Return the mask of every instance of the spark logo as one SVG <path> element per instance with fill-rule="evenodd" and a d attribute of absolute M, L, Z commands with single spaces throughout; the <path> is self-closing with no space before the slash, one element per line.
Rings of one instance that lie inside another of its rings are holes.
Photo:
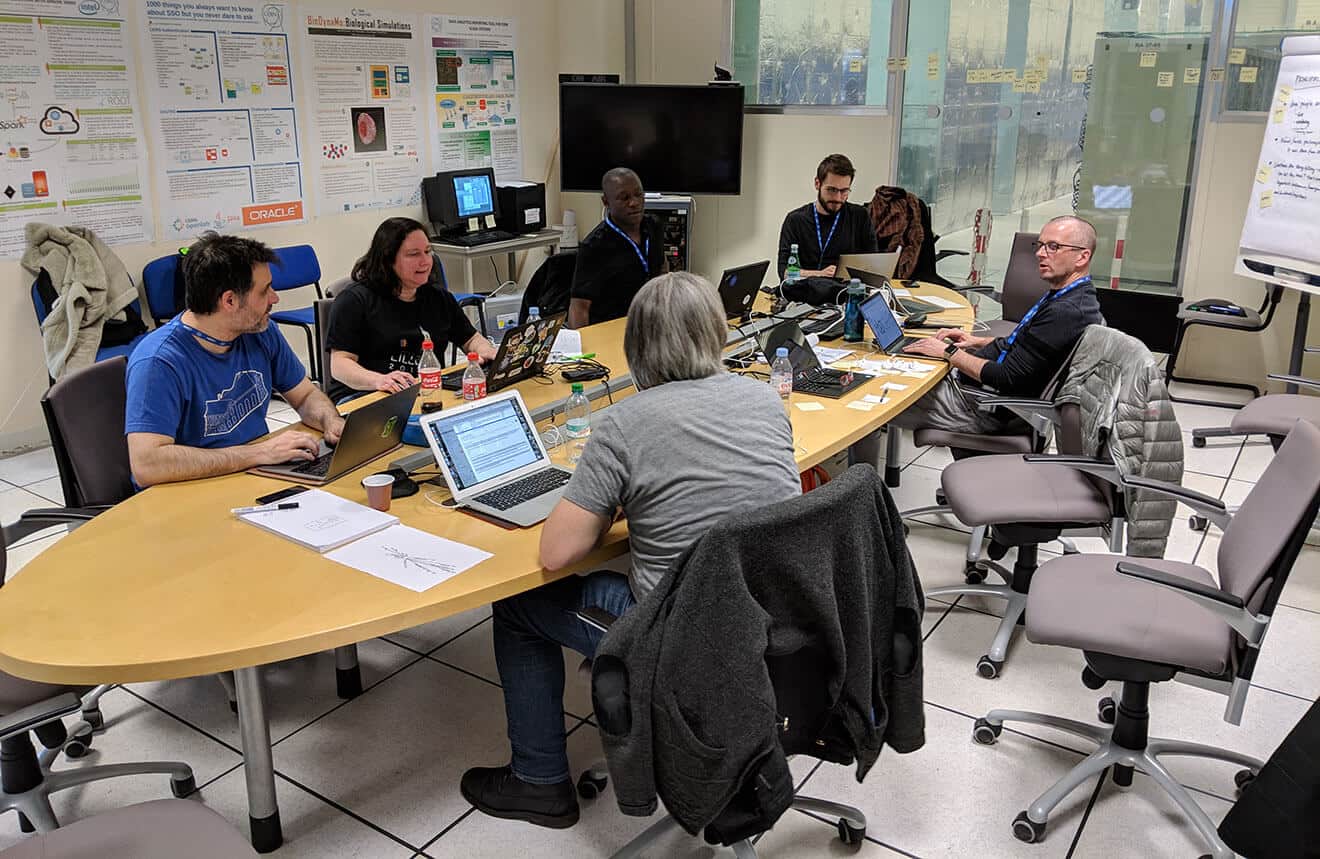
<path fill-rule="evenodd" d="M 242 207 L 242 225 L 249 226 L 297 221 L 303 220 L 303 210 L 301 201 L 289 202 Z"/>

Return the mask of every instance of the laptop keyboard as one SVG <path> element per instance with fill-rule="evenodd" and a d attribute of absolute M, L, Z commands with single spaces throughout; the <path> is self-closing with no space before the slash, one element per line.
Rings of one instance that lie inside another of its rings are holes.
<path fill-rule="evenodd" d="M 293 472 L 304 475 L 319 477 L 323 477 L 327 474 L 333 455 L 333 450 L 313 460 L 302 462 L 291 469 Z"/>
<path fill-rule="evenodd" d="M 516 238 L 514 234 L 500 230 L 491 230 L 477 233 L 447 237 L 444 241 L 455 244 L 469 247 L 487 244 L 494 242 L 510 240 Z"/>
<path fill-rule="evenodd" d="M 572 474 L 568 472 L 553 468 L 537 472 L 498 488 L 475 498 L 475 501 L 499 510 L 503 511 L 559 488 L 566 484 Z"/>
<path fill-rule="evenodd" d="M 830 398 L 838 398 L 872 377 L 869 376 L 827 368 L 819 367 L 798 374 L 793 381 L 793 392 L 808 394 Z"/>

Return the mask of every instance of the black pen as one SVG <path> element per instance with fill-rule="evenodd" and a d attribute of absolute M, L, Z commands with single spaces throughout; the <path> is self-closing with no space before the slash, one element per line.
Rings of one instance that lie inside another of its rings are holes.
<path fill-rule="evenodd" d="M 236 508 L 231 509 L 231 514 L 238 515 L 263 512 L 283 511 L 296 509 L 300 506 L 298 502 L 282 502 L 277 504 L 253 506 Z"/>

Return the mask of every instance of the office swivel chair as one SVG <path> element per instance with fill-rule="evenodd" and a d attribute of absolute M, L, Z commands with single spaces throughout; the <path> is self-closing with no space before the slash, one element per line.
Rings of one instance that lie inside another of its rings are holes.
<path fill-rule="evenodd" d="M 1039 237 L 1038 233 L 1019 232 L 1015 234 L 1001 290 L 1002 319 L 986 322 L 985 336 L 996 337 L 1007 337 L 1015 329 L 1017 324 L 1049 288 L 1049 284 L 1040 277 L 1037 258 L 1033 244 Z"/>
<path fill-rule="evenodd" d="M 143 291 L 145 295 L 148 311 L 156 326 L 163 325 L 185 309 L 185 297 L 181 271 L 183 255 L 177 252 L 153 259 L 144 266 L 142 274 Z"/>
<path fill-rule="evenodd" d="M 1204 448 L 1208 438 L 1261 434 L 1267 436 L 1276 450 L 1296 420 L 1301 419 L 1320 425 L 1320 397 L 1300 394 L 1267 394 L 1248 402 L 1237 411 L 1229 427 L 1199 428 L 1192 431 L 1193 447 Z M 1320 382 L 1303 377 L 1280 374 L 1267 374 L 1268 379 L 1320 390 Z M 1320 347 L 1305 347 L 1307 353 L 1320 353 Z"/>
<path fill-rule="evenodd" d="M 568 311 L 572 283 L 576 269 L 577 249 L 572 249 L 558 252 L 546 258 L 530 280 L 524 294 L 519 313 L 519 325 L 526 323 L 530 307 L 535 306 L 543 318 Z"/>
<path fill-rule="evenodd" d="M 1257 310 L 1243 309 L 1243 315 L 1239 316 L 1205 311 L 1196 308 L 1210 304 L 1228 305 L 1233 303 L 1224 299 L 1199 299 L 1181 304 L 1177 313 L 1178 327 L 1173 346 L 1166 363 L 1165 381 L 1167 386 L 1174 382 L 1229 388 L 1250 391 L 1254 397 L 1261 397 L 1259 387 L 1244 383 L 1209 380 L 1191 377 L 1177 376 L 1175 372 L 1176 362 L 1188 330 L 1194 325 L 1244 332 L 1258 332 L 1268 328 L 1283 294 L 1284 287 L 1275 285 L 1267 287 L 1264 301 Z M 1175 402 L 1234 408 L 1238 407 L 1236 403 L 1229 402 L 1177 397 L 1170 395 Z"/>
<path fill-rule="evenodd" d="M 316 299 L 325 298 L 320 285 L 321 269 L 316 253 L 310 244 L 273 248 L 278 261 L 270 266 L 273 289 L 278 292 L 285 292 L 309 286 L 314 287 Z M 270 319 L 278 324 L 300 328 L 306 337 L 309 368 L 309 376 L 314 380 L 321 380 L 324 369 L 319 364 L 314 337 L 315 319 L 314 306 L 273 310 Z"/>
<path fill-rule="evenodd" d="M 1037 571 L 1027 606 L 1027 636 L 1033 643 L 1081 649 L 1087 665 L 1082 681 L 1093 690 L 1112 680 L 1123 684 L 1112 729 L 1044 714 L 995 709 L 976 722 L 973 738 L 981 744 L 994 744 L 1006 721 L 1042 725 L 1095 742 L 1098 748 L 1031 803 L 1013 822 L 1014 836 L 1031 844 L 1044 838 L 1050 812 L 1073 790 L 1111 767 L 1116 785 L 1130 786 L 1136 769 L 1150 776 L 1177 804 L 1218 859 L 1232 857 L 1210 819 L 1160 759 L 1167 754 L 1206 758 L 1243 766 L 1234 779 L 1240 788 L 1255 778 L 1263 763 L 1250 756 L 1201 744 L 1148 737 L 1150 684 L 1176 678 L 1227 696 L 1224 720 L 1239 725 L 1254 671 L 1276 605 L 1320 505 L 1320 428 L 1299 420 L 1236 514 L 1229 514 L 1222 501 L 1171 484 L 1122 477 L 1114 470 L 1102 476 L 1120 485 L 1130 485 L 1178 500 L 1212 519 L 1225 530 L 1218 554 L 1218 578 L 1192 563 L 1122 559 L 1107 555 L 1074 555 L 1049 562 Z"/>
<path fill-rule="evenodd" d="M 101 344 L 96 353 L 95 362 L 103 362 L 121 356 L 127 358 L 146 335 L 146 329 L 141 318 L 141 308 L 138 300 L 134 300 L 125 311 L 126 319 L 122 322 L 107 320 L 103 328 Z M 48 274 L 43 269 L 31 286 L 30 295 L 39 329 L 45 322 L 57 298 Z M 48 376 L 48 384 L 54 385 L 56 380 Z"/>
<path fill-rule="evenodd" d="M 149 801 L 98 814 L 24 840 L 0 853 L 0 859 L 85 859 L 94 855 L 98 859 L 176 859 L 182 855 L 193 859 L 250 859 L 259 855 L 248 842 L 218 814 L 195 800 L 168 799 Z"/>

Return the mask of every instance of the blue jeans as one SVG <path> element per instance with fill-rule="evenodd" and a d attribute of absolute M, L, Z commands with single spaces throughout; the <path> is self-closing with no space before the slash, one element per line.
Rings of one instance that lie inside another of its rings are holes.
<path fill-rule="evenodd" d="M 528 784 L 554 784 L 570 779 L 564 722 L 563 697 L 565 679 L 562 647 L 569 647 L 587 657 L 593 656 L 604 633 L 576 618 L 575 610 L 594 606 L 621 617 L 635 602 L 626 576 L 610 572 L 597 572 L 587 576 L 571 576 L 493 604 L 494 649 L 505 700 L 513 773 Z"/>

